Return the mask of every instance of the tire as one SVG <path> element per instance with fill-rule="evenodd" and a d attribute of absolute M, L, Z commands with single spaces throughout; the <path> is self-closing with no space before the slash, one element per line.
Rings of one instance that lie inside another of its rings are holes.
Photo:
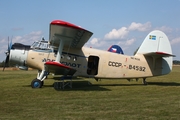
<path fill-rule="evenodd" d="M 42 86 L 42 81 L 41 81 L 38 79 L 34 79 L 31 83 L 31 87 L 34 88 L 41 88 Z"/>

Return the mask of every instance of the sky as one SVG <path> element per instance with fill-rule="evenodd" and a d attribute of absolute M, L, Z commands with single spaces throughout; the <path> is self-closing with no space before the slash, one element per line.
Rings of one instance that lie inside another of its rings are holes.
<path fill-rule="evenodd" d="M 14 43 L 18 42 L 27 45 L 31 45 L 35 41 L 39 41 L 43 37 L 47 40 L 49 40 L 49 25 L 51 21 L 56 20 L 61 20 L 69 22 L 79 26 L 94 33 L 85 46 L 99 49 L 103 50 L 107 50 L 110 46 L 115 44 L 121 46 L 121 47 L 126 55 L 133 55 L 134 51 L 140 46 L 147 34 L 153 30 L 160 30 L 164 32 L 168 37 L 171 44 L 173 54 L 177 56 L 172 59 L 176 60 L 180 60 L 179 48 L 180 44 L 180 0 L 105 0 L 47 0 L 0 0 L 0 62 L 2 62 L 6 57 L 4 52 L 7 50 L 8 44 L 8 37 Z"/>

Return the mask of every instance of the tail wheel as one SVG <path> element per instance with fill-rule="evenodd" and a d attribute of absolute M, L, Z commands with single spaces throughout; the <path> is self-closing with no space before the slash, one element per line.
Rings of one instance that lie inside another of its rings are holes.
<path fill-rule="evenodd" d="M 31 83 L 31 87 L 34 88 L 41 88 L 43 84 L 43 82 L 38 79 L 34 79 Z"/>

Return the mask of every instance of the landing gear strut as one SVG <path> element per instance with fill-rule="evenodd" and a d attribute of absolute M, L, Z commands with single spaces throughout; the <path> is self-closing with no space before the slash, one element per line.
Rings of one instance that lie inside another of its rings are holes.
<path fill-rule="evenodd" d="M 146 82 L 146 78 L 143 78 L 143 84 L 145 85 L 149 84 Z"/>
<path fill-rule="evenodd" d="M 43 71 L 38 71 L 37 79 L 36 77 L 33 81 L 32 79 L 31 86 L 33 88 L 41 88 L 44 84 L 44 80 L 47 78 L 48 74 L 45 70 L 41 70 Z"/>

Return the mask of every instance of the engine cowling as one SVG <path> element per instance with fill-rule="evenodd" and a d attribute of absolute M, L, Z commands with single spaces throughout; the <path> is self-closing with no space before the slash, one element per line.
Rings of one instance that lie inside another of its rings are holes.
<path fill-rule="evenodd" d="M 9 59 L 11 64 L 13 65 L 14 64 L 20 66 L 26 66 L 26 61 L 28 54 L 28 52 L 30 48 L 30 46 L 24 45 L 20 43 L 14 43 L 12 46 L 11 50 L 10 51 L 10 59 Z"/>

